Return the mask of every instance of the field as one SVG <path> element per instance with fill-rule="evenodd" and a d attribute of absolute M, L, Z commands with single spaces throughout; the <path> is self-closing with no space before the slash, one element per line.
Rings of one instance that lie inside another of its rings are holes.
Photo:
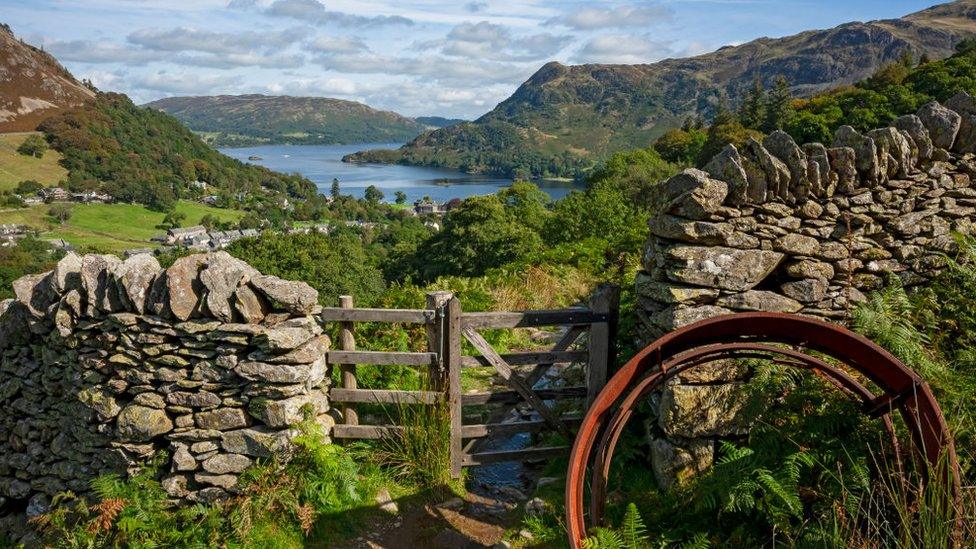
<path fill-rule="evenodd" d="M 33 179 L 46 186 L 53 186 L 67 177 L 67 171 L 58 164 L 61 157 L 59 153 L 49 149 L 42 158 L 36 158 L 19 154 L 16 150 L 23 142 L 30 133 L 16 133 L 0 134 L 0 191 L 13 189 L 21 180 Z"/>
<path fill-rule="evenodd" d="M 49 239 L 61 238 L 78 248 L 91 247 L 110 252 L 119 252 L 125 249 L 151 246 L 150 237 L 165 232 L 155 227 L 163 221 L 164 214 L 152 211 L 140 205 L 124 204 L 78 204 L 73 206 L 71 218 L 62 226 L 47 216 L 49 205 L 40 205 L 22 209 L 0 210 L 0 223 L 26 224 L 42 231 L 42 238 Z M 176 210 L 186 215 L 183 226 L 197 225 L 204 215 L 210 214 L 223 221 L 232 221 L 244 216 L 242 211 L 215 208 L 190 201 L 179 201 Z"/>

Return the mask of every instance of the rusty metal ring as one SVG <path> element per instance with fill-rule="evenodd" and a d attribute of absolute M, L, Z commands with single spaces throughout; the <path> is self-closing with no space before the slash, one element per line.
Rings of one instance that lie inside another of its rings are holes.
<path fill-rule="evenodd" d="M 583 504 L 587 467 L 592 464 L 594 470 L 592 518 L 598 519 L 603 509 L 602 493 L 612 456 L 619 434 L 641 396 L 678 372 L 704 363 L 702 359 L 731 350 L 774 352 L 800 362 L 791 365 L 808 368 L 829 378 L 837 386 L 865 399 L 865 412 L 886 417 L 886 427 L 893 430 L 886 412 L 895 408 L 899 410 L 920 454 L 934 469 L 943 456 L 948 457 L 952 501 L 958 505 L 961 491 L 958 465 L 952 440 L 939 407 L 927 384 L 914 372 L 892 355 L 869 340 L 842 327 L 812 318 L 778 313 L 743 313 L 707 319 L 667 334 L 641 351 L 614 375 L 589 408 L 575 440 L 567 473 L 566 498 L 567 531 L 571 547 L 578 548 L 586 534 Z M 865 375 L 881 389 L 883 394 L 877 398 L 847 374 L 806 353 L 757 344 L 761 341 L 793 345 L 799 344 L 837 360 Z M 598 436 L 601 440 L 595 454 L 591 456 Z"/>

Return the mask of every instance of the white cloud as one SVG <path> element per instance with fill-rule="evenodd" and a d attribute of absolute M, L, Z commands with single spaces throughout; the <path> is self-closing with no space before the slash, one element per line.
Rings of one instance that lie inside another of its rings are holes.
<path fill-rule="evenodd" d="M 306 47 L 310 50 L 323 53 L 356 53 L 370 50 L 365 42 L 359 37 L 329 36 L 319 36 Z"/>
<path fill-rule="evenodd" d="M 165 55 L 155 52 L 147 51 L 113 42 L 80 40 L 44 40 L 44 47 L 54 54 L 60 61 L 71 61 L 87 63 L 109 63 L 140 64 L 164 59 Z"/>
<path fill-rule="evenodd" d="M 586 8 L 549 19 L 547 23 L 560 25 L 579 30 L 590 30 L 612 28 L 644 27 L 669 21 L 673 18 L 673 11 L 666 6 L 654 5 L 630 5 L 628 6 L 602 7 Z"/>
<path fill-rule="evenodd" d="M 236 75 L 203 74 L 192 72 L 173 73 L 168 71 L 159 71 L 155 73 L 139 76 L 131 80 L 134 86 L 167 94 L 194 95 L 211 95 L 219 93 L 222 89 L 240 85 L 243 79 Z"/>
<path fill-rule="evenodd" d="M 514 83 L 528 76 L 533 70 L 516 64 L 487 61 L 458 62 L 457 60 L 439 55 L 421 55 L 416 57 L 392 56 L 369 52 L 356 54 L 342 54 L 323 56 L 315 60 L 323 67 L 328 70 L 353 74 L 374 74 L 418 76 L 434 81 L 462 87 L 504 82 Z"/>
<path fill-rule="evenodd" d="M 650 63 L 672 54 L 668 43 L 654 41 L 638 36 L 627 34 L 612 34 L 598 36 L 591 39 L 576 53 L 575 60 L 582 63 L 608 63 L 631 64 Z"/>
<path fill-rule="evenodd" d="M 390 16 L 386 15 L 365 16 L 327 10 L 324 4 L 316 0 L 275 0 L 268 9 L 267 13 L 272 16 L 298 19 L 304 22 L 316 24 L 329 24 L 365 27 L 387 25 L 413 25 L 413 20 L 397 15 Z"/>
<path fill-rule="evenodd" d="M 178 27 L 165 30 L 151 29 L 138 30 L 128 35 L 127 41 L 150 50 L 183 52 L 181 51 L 194 51 L 219 54 L 238 54 L 249 51 L 274 51 L 279 50 L 305 38 L 309 30 L 301 26 L 272 32 L 256 32 L 250 31 L 236 32 L 218 32 L 189 27 Z"/>
<path fill-rule="evenodd" d="M 476 23 L 462 23 L 452 28 L 444 38 L 418 42 L 411 47 L 415 50 L 426 51 L 437 47 L 444 55 L 477 59 L 487 59 L 501 61 L 532 61 L 547 58 L 558 52 L 571 41 L 571 37 L 555 35 L 548 33 L 540 33 L 523 36 L 514 36 L 508 27 L 484 21 Z"/>

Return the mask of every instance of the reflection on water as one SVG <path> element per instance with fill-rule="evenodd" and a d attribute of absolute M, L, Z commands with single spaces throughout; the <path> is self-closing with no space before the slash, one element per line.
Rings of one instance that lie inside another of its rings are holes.
<path fill-rule="evenodd" d="M 362 144 L 358 145 L 274 145 L 220 150 L 224 153 L 239 160 L 265 166 L 273 170 L 290 173 L 297 172 L 314 182 L 322 194 L 329 194 L 334 177 L 339 180 L 342 193 L 362 197 L 367 186 L 374 185 L 384 192 L 386 201 L 392 202 L 396 191 L 405 192 L 409 203 L 427 196 L 439 202 L 446 202 L 454 198 L 463 198 L 474 195 L 491 194 L 504 187 L 511 185 L 511 180 L 488 176 L 472 175 L 450 170 L 435 168 L 379 164 L 353 164 L 340 162 L 343 156 L 360 150 L 380 148 L 397 148 L 401 144 Z M 572 182 L 551 181 L 539 181 L 538 185 L 555 200 L 580 187 Z M 253 157 L 261 158 L 257 160 L 248 160 Z"/>

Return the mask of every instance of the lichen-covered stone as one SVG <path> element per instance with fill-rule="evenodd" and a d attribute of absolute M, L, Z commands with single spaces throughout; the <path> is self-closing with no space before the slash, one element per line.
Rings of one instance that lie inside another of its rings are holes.
<path fill-rule="evenodd" d="M 673 384 L 666 387 L 661 396 L 658 413 L 659 426 L 668 436 L 683 438 L 742 435 L 747 432 L 751 420 L 748 413 L 745 385 L 737 382 L 728 384 L 712 385 L 687 385 Z"/>
<path fill-rule="evenodd" d="M 114 279 L 118 286 L 119 293 L 128 309 L 140 314 L 145 313 L 148 296 L 153 280 L 158 276 L 162 269 L 157 259 L 152 254 L 137 254 L 128 258 L 114 270 Z"/>
<path fill-rule="evenodd" d="M 198 313 L 203 285 L 199 277 L 200 268 L 206 261 L 206 254 L 196 254 L 177 259 L 166 271 L 165 281 L 167 293 L 169 309 L 173 316 L 183 321 Z"/>
<path fill-rule="evenodd" d="M 690 189 L 675 196 L 665 208 L 667 213 L 695 220 L 705 219 L 708 215 L 721 208 L 729 190 L 729 186 L 726 182 L 713 179 L 705 172 L 697 169 L 688 169 L 668 179 L 664 184 L 669 190 L 669 195 L 676 189 Z"/>
<path fill-rule="evenodd" d="M 653 473 L 658 486 L 661 490 L 668 490 L 675 486 L 683 483 L 708 470 L 714 462 L 714 441 L 702 439 L 695 439 L 684 441 L 684 446 L 679 446 L 664 438 L 657 438 L 651 437 L 649 441 L 650 459 Z"/>
<path fill-rule="evenodd" d="M 743 291 L 751 289 L 758 284 L 775 269 L 784 257 L 782 253 L 762 250 L 743 250 L 720 247 L 675 246 L 667 251 L 669 260 L 668 277 L 679 283 L 737 291 Z"/>
<path fill-rule="evenodd" d="M 961 115 L 933 101 L 921 107 L 916 114 L 928 131 L 934 147 L 951 150 L 961 125 L 962 119 Z"/>
<path fill-rule="evenodd" d="M 252 278 L 250 284 L 267 299 L 282 306 L 287 311 L 294 314 L 310 314 L 317 304 L 318 292 L 305 282 L 286 281 L 274 276 L 260 275 Z"/>
<path fill-rule="evenodd" d="M 738 311 L 757 311 L 791 313 L 799 312 L 804 306 L 795 300 L 770 291 L 749 290 L 745 292 L 723 296 L 716 301 L 716 305 Z"/>
<path fill-rule="evenodd" d="M 173 429 L 173 423 L 163 410 L 136 405 L 130 405 L 122 409 L 117 418 L 117 430 L 122 439 L 140 442 L 148 441 Z"/>

